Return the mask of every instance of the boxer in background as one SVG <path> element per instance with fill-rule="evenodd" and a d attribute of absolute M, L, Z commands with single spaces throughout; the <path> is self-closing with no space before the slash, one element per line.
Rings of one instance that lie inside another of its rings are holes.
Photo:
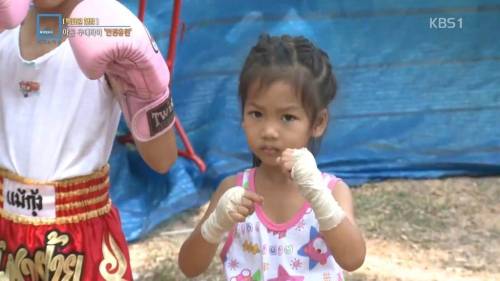
<path fill-rule="evenodd" d="M 0 0 L 0 271 L 11 280 L 132 280 L 128 251 L 118 211 L 111 202 L 109 195 L 108 161 L 119 121 L 121 111 L 131 131 L 138 151 L 147 164 L 158 173 L 166 173 L 176 159 L 177 151 L 174 132 L 171 128 L 174 123 L 174 111 L 169 89 L 169 72 L 161 54 L 144 26 L 126 7 L 114 0 L 34 0 L 30 9 L 30 0 Z M 58 13 L 64 19 L 94 18 L 101 25 L 122 27 L 102 32 L 101 36 L 92 36 L 73 30 L 80 27 L 68 27 L 58 41 L 39 41 L 36 34 L 50 30 L 60 32 L 59 22 L 41 14 Z"/>

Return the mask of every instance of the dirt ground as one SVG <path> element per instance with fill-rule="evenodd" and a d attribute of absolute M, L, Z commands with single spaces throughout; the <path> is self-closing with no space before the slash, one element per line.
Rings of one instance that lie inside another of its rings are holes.
<path fill-rule="evenodd" d="M 364 234 L 367 241 L 367 256 L 363 266 L 353 273 L 345 273 L 346 280 L 389 281 L 403 280 L 414 281 L 450 280 L 457 281 L 488 280 L 500 280 L 500 176 L 490 178 L 451 178 L 439 180 L 402 181 L 401 180 L 367 184 L 353 190 L 358 223 Z M 181 244 L 188 235 L 185 230 L 193 227 L 206 206 L 199 209 L 188 211 L 168 221 L 146 238 L 130 245 L 134 276 L 138 281 L 163 280 L 207 280 L 211 281 L 224 280 L 220 260 L 216 258 L 205 274 L 193 279 L 186 279 L 177 267 L 177 254 Z"/>

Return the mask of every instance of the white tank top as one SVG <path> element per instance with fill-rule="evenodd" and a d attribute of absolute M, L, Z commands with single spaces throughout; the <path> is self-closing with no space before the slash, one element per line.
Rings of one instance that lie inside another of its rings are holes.
<path fill-rule="evenodd" d="M 319 225 L 309 204 L 305 203 L 295 216 L 287 222 L 279 224 L 275 223 L 268 218 L 260 205 L 255 205 L 255 212 L 242 223 L 238 223 L 230 233 L 226 242 L 221 252 L 221 256 L 227 280 L 232 281 L 343 281 L 343 271 L 332 256 L 319 232 Z M 256 169 L 250 169 L 238 175 L 237 184 L 255 192 L 254 179 Z M 328 186 L 335 186 L 340 179 L 324 173 L 323 177 Z"/>
<path fill-rule="evenodd" d="M 41 180 L 55 180 L 92 173 L 107 163 L 110 155 L 120 116 L 120 108 L 104 79 L 90 80 L 85 77 L 78 66 L 68 40 L 49 52 L 31 61 L 24 60 L 20 54 L 19 27 L 0 33 L 0 167 L 9 170 L 25 177 Z M 31 93 L 28 97 L 24 97 L 19 85 L 20 81 L 31 81 L 39 83 L 40 91 Z"/>

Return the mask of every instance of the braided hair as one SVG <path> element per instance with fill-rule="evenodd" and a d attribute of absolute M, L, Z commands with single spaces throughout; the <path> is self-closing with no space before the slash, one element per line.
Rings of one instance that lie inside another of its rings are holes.
<path fill-rule="evenodd" d="M 303 36 L 292 37 L 288 35 L 272 36 L 262 33 L 256 45 L 252 47 L 240 74 L 239 83 L 239 96 L 243 113 L 250 86 L 254 83 L 258 83 L 259 89 L 265 88 L 278 81 L 286 81 L 293 85 L 307 113 L 312 126 L 322 109 L 328 109 L 328 105 L 335 97 L 337 90 L 337 84 L 328 55 Z M 312 139 L 309 144 L 309 149 L 314 153 L 319 147 L 320 139 Z M 258 166 L 261 161 L 254 156 L 254 165 Z"/>
<path fill-rule="evenodd" d="M 301 100 L 311 120 L 315 120 L 319 111 L 327 107 L 330 102 L 334 99 L 337 89 L 337 85 L 328 56 L 324 51 L 316 47 L 309 40 L 302 36 L 292 37 L 287 35 L 279 36 L 271 36 L 264 34 L 259 37 L 258 42 L 251 50 L 245 62 L 240 75 L 239 92 L 242 107 L 244 106 L 250 85 L 254 82 L 259 81 L 261 87 L 265 87 L 279 80 L 284 80 L 293 83 L 297 91 L 301 96 Z"/>

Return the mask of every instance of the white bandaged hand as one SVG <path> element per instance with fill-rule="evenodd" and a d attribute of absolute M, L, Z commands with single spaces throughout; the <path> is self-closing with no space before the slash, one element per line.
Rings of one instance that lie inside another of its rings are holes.
<path fill-rule="evenodd" d="M 237 208 L 242 202 L 243 197 L 245 193 L 245 188 L 237 186 L 227 190 L 221 197 L 219 200 L 216 208 L 204 222 L 201 227 L 201 233 L 204 239 L 209 242 L 215 244 L 219 243 L 222 239 L 225 233 L 228 231 L 238 222 L 236 218 L 230 215 L 230 212 L 237 212 Z"/>
<path fill-rule="evenodd" d="M 314 212 L 319 224 L 319 229 L 322 231 L 331 229 L 337 226 L 345 217 L 345 212 L 339 205 L 331 193 L 331 192 L 323 178 L 321 173 L 317 167 L 315 159 L 311 152 L 305 148 L 293 149 L 291 154 L 294 161 L 291 171 L 291 177 L 298 186 L 299 190 L 306 200 L 308 200 Z"/>

